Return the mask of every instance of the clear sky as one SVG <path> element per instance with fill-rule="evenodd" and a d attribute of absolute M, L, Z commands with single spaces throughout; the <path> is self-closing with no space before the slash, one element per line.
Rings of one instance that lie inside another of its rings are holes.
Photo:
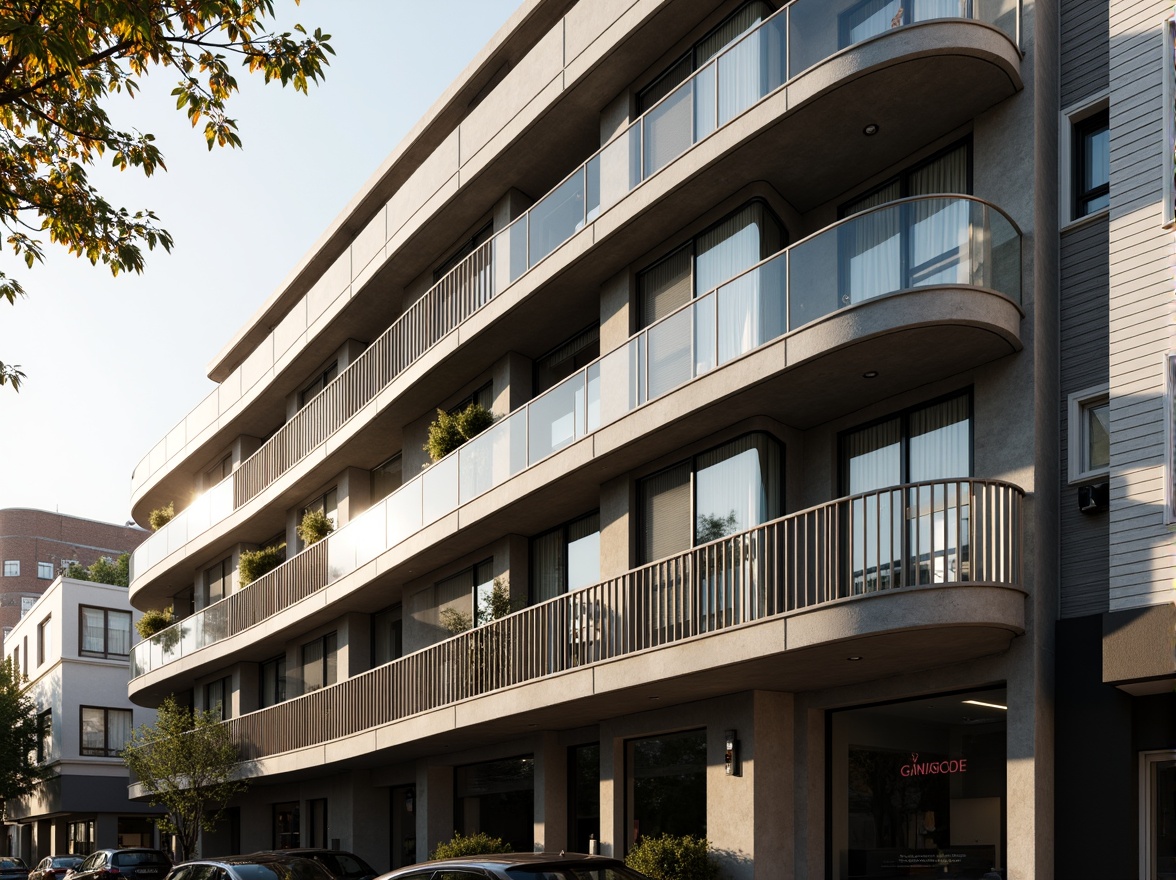
<path fill-rule="evenodd" d="M 113 109 L 115 123 L 155 133 L 169 170 L 147 180 L 139 173 L 95 169 L 91 177 L 108 201 L 131 209 L 152 208 L 177 241 L 172 253 L 149 251 L 144 274 L 117 277 L 48 243 L 45 262 L 28 271 L 8 250 L 0 254 L 0 269 L 21 281 L 29 295 L 12 307 L 0 301 L 0 362 L 20 364 L 28 377 L 19 394 L 0 387 L 0 508 L 31 507 L 120 523 L 130 519 L 130 476 L 135 464 L 215 386 L 206 376 L 208 363 L 274 290 L 409 130 L 509 17 L 520 0 L 457 0 L 444 7 L 418 0 L 302 0 L 276 0 L 283 21 L 329 32 L 335 53 L 324 82 L 304 95 L 239 71 L 240 92 L 229 104 L 245 146 L 238 150 L 206 149 L 201 131 L 192 129 L 170 95 L 175 76 L 159 70 L 145 80 L 142 95 Z"/>

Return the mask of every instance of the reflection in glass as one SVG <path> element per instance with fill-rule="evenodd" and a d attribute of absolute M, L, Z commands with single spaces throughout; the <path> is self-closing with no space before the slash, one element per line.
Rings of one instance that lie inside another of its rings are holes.
<path fill-rule="evenodd" d="M 629 777 L 627 810 L 631 829 L 630 843 L 664 834 L 706 836 L 706 730 L 696 730 L 629 741 L 627 745 L 627 770 Z"/>

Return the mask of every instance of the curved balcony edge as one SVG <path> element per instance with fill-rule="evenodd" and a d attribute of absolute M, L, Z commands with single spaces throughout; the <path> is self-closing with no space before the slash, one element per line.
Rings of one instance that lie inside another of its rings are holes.
<path fill-rule="evenodd" d="M 1009 94 L 1021 87 L 1018 66 L 1020 53 L 1009 35 L 991 24 L 976 20 L 947 19 L 915 22 L 843 48 L 803 70 L 790 74 L 784 84 L 768 91 L 749 106 L 756 107 L 781 88 L 791 90 L 787 102 L 790 111 L 855 78 L 915 58 L 952 53 L 973 57 L 1002 70 L 1009 81 Z M 525 223 L 520 232 L 518 221 L 473 255 L 435 286 L 435 290 L 447 285 L 461 288 L 473 304 L 471 313 L 502 292 L 502 284 L 489 276 L 505 274 L 507 287 L 560 246 L 545 249 L 537 261 L 527 258 L 521 272 L 510 266 L 494 268 L 488 255 L 496 249 L 511 255 L 507 263 L 514 259 L 511 236 L 528 238 Z M 131 491 L 132 509 L 145 508 L 161 498 L 148 498 L 175 471 L 167 465 L 182 463 L 197 452 L 185 441 L 180 450 L 170 455 L 136 487 L 133 475 Z M 621 133 L 547 195 L 554 196 L 602 157 L 623 147 L 629 152 L 631 145 L 621 143 L 629 134 Z M 625 194 L 615 193 L 612 202 L 605 191 L 597 191 L 598 213 L 606 212 L 615 202 L 663 169 L 661 165 L 647 174 L 643 165 L 635 185 L 630 185 Z M 671 166 L 688 151 L 746 113 L 746 108 L 692 142 L 669 162 Z M 243 391 L 231 406 L 237 412 L 264 390 L 262 379 L 254 387 Z M 206 407 L 206 400 L 168 433 L 159 445 L 165 446 L 184 427 L 189 416 Z M 209 442 L 208 426 L 196 431 L 198 446 Z M 660 103 L 632 124 L 640 133 L 643 120 L 658 110 Z M 585 223 L 595 219 L 585 197 Z M 416 310 L 433 293 L 433 289 L 409 309 Z M 135 469 L 135 475 L 154 453 L 153 449 Z M 212 420 L 219 424 L 223 413 Z M 741 44 L 729 50 L 733 55 Z"/>
<path fill-rule="evenodd" d="M 959 479 L 896 487 L 828 502 L 640 568 L 619 577 L 525 609 L 392 663 L 432 657 L 406 679 L 437 674 L 435 653 L 463 639 L 502 639 L 519 646 L 524 635 L 568 629 L 568 638 L 559 651 L 530 659 L 505 673 L 479 671 L 467 684 L 475 693 L 593 662 L 615 659 L 640 650 L 750 622 L 788 615 L 863 595 L 910 586 L 958 583 L 1021 587 L 1022 490 L 1002 481 Z M 132 648 L 131 698 L 162 695 L 178 670 L 172 664 L 193 669 L 224 655 L 222 651 L 259 624 L 278 622 L 258 615 L 256 598 L 274 598 L 275 582 L 262 579 L 235 595 L 242 601 L 223 600 L 216 620 L 221 628 L 212 644 L 189 641 L 190 652 L 181 652 L 185 637 L 197 634 L 182 622 L 170 630 Z M 309 615 L 304 602 L 326 603 L 321 590 L 311 590 L 289 604 L 286 611 L 300 619 Z M 650 607 L 679 617 L 667 631 L 666 619 L 648 620 Z M 300 555 L 324 565 L 321 544 Z M 590 632 L 573 621 L 584 617 L 592 608 Z M 810 545 L 825 549 L 815 554 L 800 552 Z M 906 511 L 905 518 L 890 515 L 896 509 Z M 518 658 L 507 651 L 508 666 Z M 244 595 L 257 586 L 258 596 Z"/>

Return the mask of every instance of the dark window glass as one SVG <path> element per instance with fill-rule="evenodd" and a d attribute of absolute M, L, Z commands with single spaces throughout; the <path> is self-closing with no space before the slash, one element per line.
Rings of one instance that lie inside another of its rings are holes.
<path fill-rule="evenodd" d="M 1075 124 L 1073 134 L 1073 156 L 1072 167 L 1074 194 L 1074 219 L 1093 213 L 1109 206 L 1109 111 L 1105 109 Z"/>
<path fill-rule="evenodd" d="M 561 381 L 599 357 L 599 326 L 593 326 L 575 335 L 535 361 L 534 370 L 534 395 L 536 396 L 553 387 Z"/>
<path fill-rule="evenodd" d="M 971 153 L 971 139 L 958 143 L 907 169 L 895 177 L 842 205 L 839 214 L 844 217 L 902 198 L 914 196 L 941 194 L 972 194 Z"/>
<path fill-rule="evenodd" d="M 600 538 L 599 512 L 594 512 L 534 538 L 531 543 L 531 602 L 541 602 L 566 592 L 600 582 Z"/>
<path fill-rule="evenodd" d="M 505 759 L 455 768 L 455 829 L 466 835 L 482 832 L 506 840 L 516 852 L 529 852 L 534 850 L 534 761 L 531 755 Z"/>
<path fill-rule="evenodd" d="M 401 453 L 397 454 L 371 471 L 371 501 L 373 505 L 398 489 L 403 482 Z"/>
<path fill-rule="evenodd" d="M 646 837 L 655 837 L 662 834 L 706 836 L 706 730 L 696 730 L 635 740 L 627 742 L 627 771 L 629 779 L 628 811 L 631 831 L 630 845 Z"/>
<path fill-rule="evenodd" d="M 81 711 L 81 755 L 111 757 L 118 756 L 130 737 L 132 725 L 132 710 L 100 708 L 82 706 Z"/>
<path fill-rule="evenodd" d="M 600 743 L 592 743 L 569 748 L 568 832 L 571 849 L 577 852 L 588 852 L 590 839 L 600 840 Z"/>
<path fill-rule="evenodd" d="M 273 849 L 286 849 L 300 847 L 300 815 L 298 802 L 289 802 L 273 804 Z M 237 866 L 238 870 L 246 866 Z"/>
<path fill-rule="evenodd" d="M 309 403 L 332 381 L 337 377 L 339 370 L 337 361 L 332 363 L 319 374 L 311 380 L 309 384 L 302 389 L 299 398 L 299 408 L 305 407 Z"/>
<path fill-rule="evenodd" d="M 303 692 L 307 693 L 337 683 L 337 633 L 330 633 L 302 646 L 301 653 L 303 672 Z"/>
<path fill-rule="evenodd" d="M 373 666 L 378 666 L 401 657 L 403 653 L 402 605 L 398 604 L 390 608 L 373 615 Z"/>
<path fill-rule="evenodd" d="M 286 657 L 283 655 L 265 662 L 261 665 L 261 707 L 273 706 L 286 700 Z"/>

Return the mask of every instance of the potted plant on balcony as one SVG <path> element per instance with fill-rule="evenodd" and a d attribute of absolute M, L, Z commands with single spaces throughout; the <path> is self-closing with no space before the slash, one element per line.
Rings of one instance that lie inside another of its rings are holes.
<path fill-rule="evenodd" d="M 181 635 L 181 627 L 171 627 L 176 621 L 173 606 L 170 605 L 162 609 L 148 609 L 135 624 L 136 629 L 142 639 L 147 640 L 159 633 L 163 633 L 159 640 L 159 645 L 165 652 L 169 652 L 179 642 Z"/>
<path fill-rule="evenodd" d="M 472 439 L 492 425 L 496 419 L 495 414 L 479 403 L 472 402 L 465 409 L 452 414 L 438 408 L 436 419 L 429 425 L 427 439 L 423 448 L 429 456 L 432 463 L 437 462 L 466 442 Z"/>
<path fill-rule="evenodd" d="M 324 511 L 317 509 L 311 509 L 306 511 L 298 527 L 298 534 L 303 543 L 308 547 L 322 540 L 335 530 L 335 525 L 328 515 Z"/>
<path fill-rule="evenodd" d="M 254 551 L 241 551 L 238 567 L 240 587 L 245 587 L 275 568 L 285 561 L 285 541 L 275 545 L 268 546 Z"/>
<path fill-rule="evenodd" d="M 151 511 L 148 518 L 149 524 L 153 531 L 157 531 L 172 520 L 175 516 L 174 500 L 166 505 Z"/>

